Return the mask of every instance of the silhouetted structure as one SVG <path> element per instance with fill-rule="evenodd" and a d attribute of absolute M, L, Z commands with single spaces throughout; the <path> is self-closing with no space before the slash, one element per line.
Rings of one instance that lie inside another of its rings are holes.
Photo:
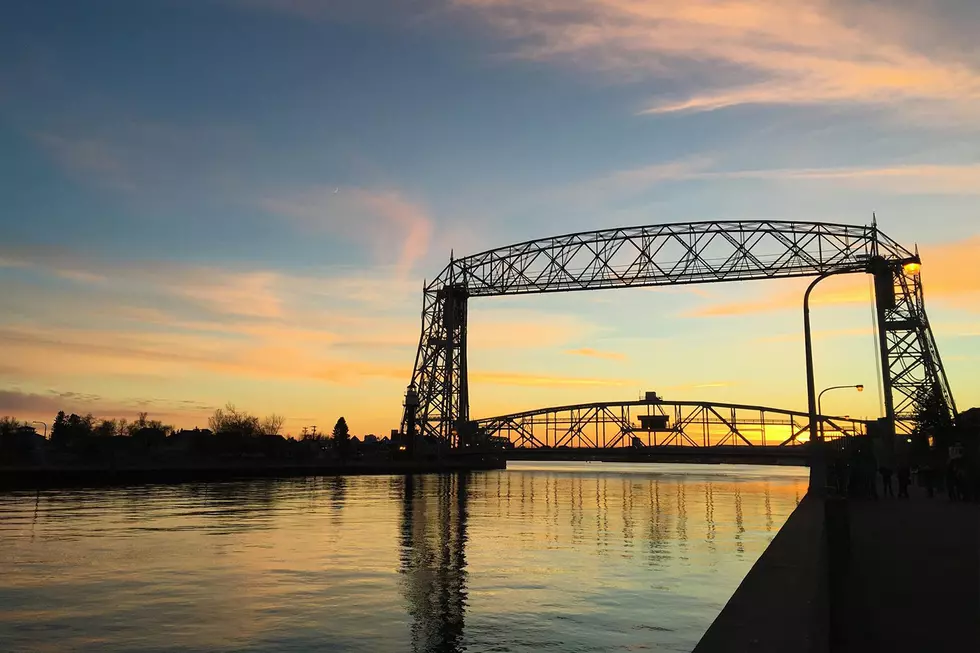
<path fill-rule="evenodd" d="M 927 401 L 935 402 L 952 418 L 957 412 L 925 311 L 918 256 L 871 226 L 775 221 L 740 221 L 736 222 L 702 222 L 631 227 L 564 235 L 495 249 L 459 259 L 452 258 L 444 270 L 425 287 L 423 297 L 423 326 L 410 387 L 418 402 L 406 402 L 401 432 L 414 423 L 422 435 L 430 435 L 454 446 L 463 446 L 470 427 L 467 356 L 467 306 L 469 298 L 507 295 L 825 275 L 829 273 L 868 273 L 874 275 L 886 416 L 890 427 L 909 434 L 917 408 Z"/>
<path fill-rule="evenodd" d="M 798 444 L 809 428 L 809 417 L 807 413 L 757 406 L 709 402 L 667 401 L 650 392 L 644 399 L 620 402 L 601 402 L 544 408 L 473 421 L 481 437 L 488 440 L 498 435 L 524 448 L 557 448 L 568 447 L 603 448 L 687 446 L 702 447 L 741 445 L 784 446 Z M 847 418 L 819 416 L 827 440 L 860 435 L 866 432 L 866 422 Z"/>

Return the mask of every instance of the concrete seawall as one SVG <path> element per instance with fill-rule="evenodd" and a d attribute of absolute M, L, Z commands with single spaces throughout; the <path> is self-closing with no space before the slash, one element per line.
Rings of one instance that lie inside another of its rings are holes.
<path fill-rule="evenodd" d="M 799 505 L 739 586 L 722 611 L 708 629 L 695 649 L 695 653 L 738 653 L 742 652 L 767 653 L 826 653 L 829 649 L 830 614 L 827 534 L 824 500 L 807 495 Z"/>

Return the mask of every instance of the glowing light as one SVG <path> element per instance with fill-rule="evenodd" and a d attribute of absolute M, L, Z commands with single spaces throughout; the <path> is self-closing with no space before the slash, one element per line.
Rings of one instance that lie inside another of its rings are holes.
<path fill-rule="evenodd" d="M 903 268 L 906 273 L 910 274 L 915 275 L 919 273 L 921 269 L 921 264 L 916 262 L 910 262 L 905 264 Z"/>
<path fill-rule="evenodd" d="M 863 384 L 859 384 L 855 386 L 858 392 L 863 392 L 865 387 Z"/>
<path fill-rule="evenodd" d="M 907 438 L 907 442 L 910 443 L 912 443 L 912 438 Z"/>
<path fill-rule="evenodd" d="M 399 446 L 399 450 L 401 451 L 405 451 L 406 450 L 406 446 L 402 445 L 403 446 Z"/>

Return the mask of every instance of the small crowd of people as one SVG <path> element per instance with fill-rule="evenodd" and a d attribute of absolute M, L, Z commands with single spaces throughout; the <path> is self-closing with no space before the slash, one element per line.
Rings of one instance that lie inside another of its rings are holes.
<path fill-rule="evenodd" d="M 858 441 L 846 451 L 836 452 L 830 465 L 831 483 L 839 495 L 855 498 L 879 498 L 878 481 L 880 476 L 881 497 L 909 498 L 909 488 L 913 485 L 924 488 L 928 498 L 944 492 L 951 501 L 980 501 L 980 468 L 975 457 L 966 456 L 961 445 L 957 444 L 949 448 L 948 454 L 944 456 L 939 452 L 931 452 L 914 463 L 905 457 L 894 464 L 885 455 L 880 458 L 875 455 L 870 441 Z M 897 496 L 893 480 L 897 483 Z"/>

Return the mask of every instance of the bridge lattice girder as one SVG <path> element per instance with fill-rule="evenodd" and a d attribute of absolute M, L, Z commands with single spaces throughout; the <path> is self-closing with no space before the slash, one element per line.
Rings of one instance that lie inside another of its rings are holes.
<path fill-rule="evenodd" d="M 622 402 L 602 402 L 546 408 L 477 420 L 479 431 L 483 435 L 507 438 L 520 448 L 561 448 L 565 447 L 607 449 L 638 446 L 647 447 L 680 446 L 705 447 L 741 445 L 752 446 L 782 446 L 798 444 L 808 438 L 809 418 L 807 413 L 757 406 L 725 403 L 638 400 Z M 842 417 L 819 416 L 819 427 L 827 440 L 864 434 L 867 426 L 863 421 Z M 664 428 L 644 429 L 640 417 L 654 415 L 666 418 Z"/>
<path fill-rule="evenodd" d="M 402 428 L 415 423 L 421 432 L 456 444 L 459 431 L 469 423 L 466 340 L 468 298 L 475 297 L 814 276 L 826 273 L 871 273 L 887 282 L 876 284 L 882 346 L 882 366 L 887 417 L 894 419 L 898 431 L 909 431 L 917 408 L 928 401 L 936 401 L 955 418 L 955 406 L 925 312 L 921 280 L 902 266 L 919 258 L 873 226 L 777 221 L 729 221 L 655 225 L 585 232 L 529 241 L 452 260 L 437 278 L 424 286 L 422 328 L 412 379 L 419 403 L 407 406 Z"/>

